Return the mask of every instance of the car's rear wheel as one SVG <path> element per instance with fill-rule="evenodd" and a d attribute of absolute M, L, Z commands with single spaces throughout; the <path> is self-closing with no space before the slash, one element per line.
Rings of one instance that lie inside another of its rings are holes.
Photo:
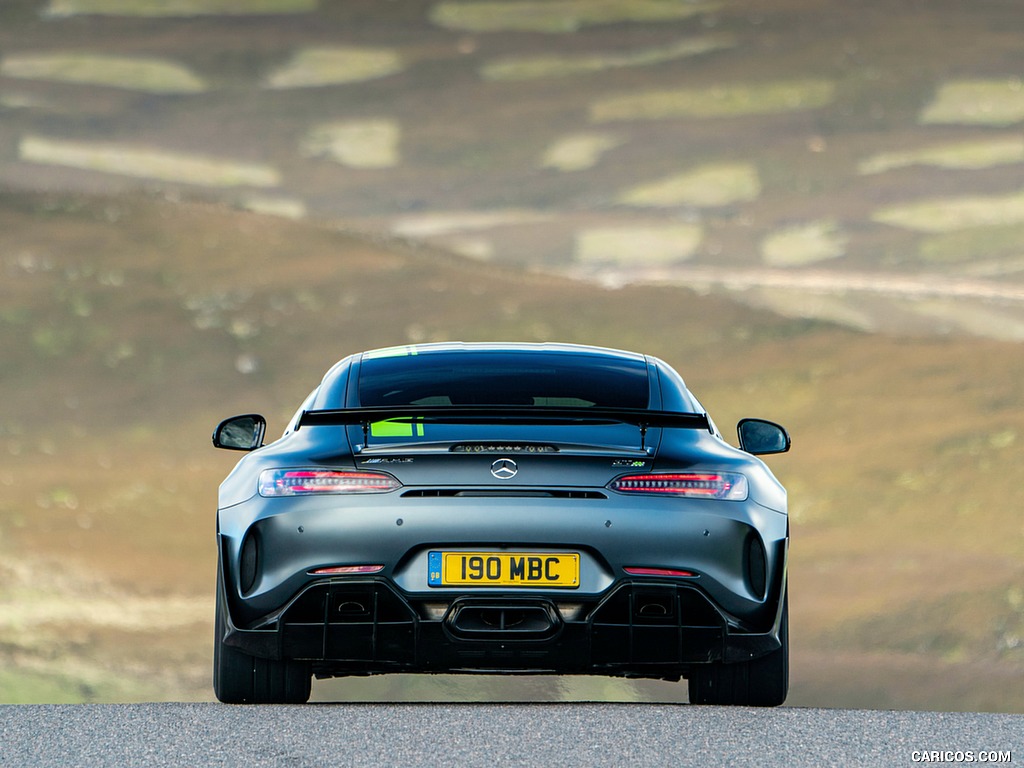
<path fill-rule="evenodd" d="M 746 662 L 728 664 L 716 663 L 695 669 L 688 678 L 689 700 L 692 704 L 759 706 L 778 706 L 784 702 L 788 693 L 788 595 L 784 602 L 779 633 L 781 647 L 768 655 Z"/>
<path fill-rule="evenodd" d="M 295 704 L 308 702 L 311 691 L 311 671 L 308 663 L 288 660 L 278 661 L 250 656 L 224 642 L 227 625 L 222 585 L 223 574 L 219 563 L 216 604 L 213 682 L 216 696 L 222 703 Z"/>

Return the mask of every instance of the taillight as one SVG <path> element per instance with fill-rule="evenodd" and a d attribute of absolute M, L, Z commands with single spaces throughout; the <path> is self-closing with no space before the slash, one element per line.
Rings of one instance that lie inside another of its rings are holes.
<path fill-rule="evenodd" d="M 401 483 L 391 475 L 379 472 L 304 469 L 296 470 L 272 469 L 261 472 L 259 483 L 259 495 L 266 497 L 297 496 L 306 495 L 363 493 L 382 493 L 391 491 L 401 487 Z"/>
<path fill-rule="evenodd" d="M 692 498 L 741 501 L 747 498 L 748 486 L 746 477 L 737 473 L 692 472 L 688 473 L 651 473 L 627 475 L 615 479 L 608 487 L 613 491 L 632 494 L 650 494 Z"/>

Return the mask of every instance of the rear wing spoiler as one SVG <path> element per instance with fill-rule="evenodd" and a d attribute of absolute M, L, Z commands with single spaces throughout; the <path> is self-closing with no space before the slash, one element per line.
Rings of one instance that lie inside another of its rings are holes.
<path fill-rule="evenodd" d="M 714 432 L 707 414 L 611 407 L 552 407 L 532 406 L 412 406 L 368 407 L 307 411 L 303 412 L 295 429 L 310 426 L 362 425 L 365 441 L 369 436 L 371 424 L 383 421 L 407 423 L 436 422 L 440 423 L 483 424 L 510 423 L 533 425 L 557 425 L 622 423 L 635 425 L 640 429 L 642 449 L 648 428 L 678 428 Z"/>

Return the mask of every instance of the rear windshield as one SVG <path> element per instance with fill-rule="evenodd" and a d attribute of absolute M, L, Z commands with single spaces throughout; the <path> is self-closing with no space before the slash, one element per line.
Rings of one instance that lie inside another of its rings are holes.
<path fill-rule="evenodd" d="M 626 359 L 594 355 L 505 351 L 448 351 L 363 359 L 360 369 L 358 388 L 359 403 L 364 407 L 422 405 L 527 405 L 547 407 L 610 407 L 647 408 L 650 400 L 646 362 L 642 359 Z"/>

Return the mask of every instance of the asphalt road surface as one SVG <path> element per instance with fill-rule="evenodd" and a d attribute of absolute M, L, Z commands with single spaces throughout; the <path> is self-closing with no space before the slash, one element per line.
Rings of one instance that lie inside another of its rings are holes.
<path fill-rule="evenodd" d="M 304 706 L 238 706 L 164 703 L 133 705 L 0 705 L 0 764 L 4 767 L 105 766 L 154 768 L 158 766 L 283 766 L 294 768 L 309 766 L 532 766 L 782 766 L 899 766 L 995 762 L 1024 764 L 1024 715 L 900 712 L 782 708 L 767 710 L 655 704 L 315 704 Z"/>

